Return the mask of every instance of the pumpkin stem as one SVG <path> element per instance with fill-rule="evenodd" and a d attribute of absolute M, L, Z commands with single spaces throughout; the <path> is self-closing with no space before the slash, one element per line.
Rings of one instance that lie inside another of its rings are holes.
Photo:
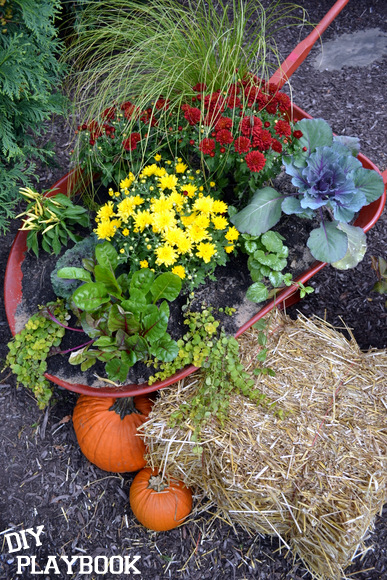
<path fill-rule="evenodd" d="M 149 478 L 148 489 L 151 489 L 159 493 L 165 490 L 168 486 L 163 480 L 161 475 L 154 475 Z"/>
<path fill-rule="evenodd" d="M 134 397 L 125 397 L 123 398 L 117 398 L 113 404 L 109 409 L 109 411 L 113 411 L 120 415 L 121 420 L 123 420 L 125 416 L 129 415 L 133 413 L 142 414 L 135 406 L 134 401 Z"/>

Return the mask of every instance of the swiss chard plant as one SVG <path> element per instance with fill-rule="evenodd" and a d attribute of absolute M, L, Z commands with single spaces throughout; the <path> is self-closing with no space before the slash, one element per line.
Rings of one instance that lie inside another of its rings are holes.
<path fill-rule="evenodd" d="M 378 199 L 383 193 L 383 179 L 377 172 L 364 168 L 356 156 L 360 150 L 357 138 L 334 136 L 328 123 L 321 119 L 304 119 L 295 124 L 295 130 L 302 133 L 299 141 L 300 147 L 298 153 L 282 157 L 285 169 L 297 191 L 289 193 L 277 192 L 273 187 L 265 187 L 256 191 L 249 205 L 232 217 L 231 221 L 239 231 L 257 236 L 266 232 L 275 226 L 283 213 L 297 215 L 302 218 L 319 218 L 320 225 L 311 232 L 307 244 L 313 256 L 318 260 L 329 263 L 340 269 L 347 269 L 355 266 L 363 259 L 366 249 L 365 235 L 362 228 L 350 225 L 356 213 L 364 206 Z"/>
<path fill-rule="evenodd" d="M 138 361 L 146 361 L 151 357 L 164 362 L 171 361 L 177 356 L 179 348 L 167 331 L 169 316 L 169 308 L 168 301 L 176 300 L 181 288 L 181 279 L 170 271 L 157 276 L 150 269 L 141 269 L 130 275 L 124 273 L 118 276 L 115 274 L 119 261 L 117 252 L 109 242 L 105 242 L 95 247 L 95 260 L 84 259 L 84 268 L 69 267 L 60 269 L 57 273 L 58 277 L 81 280 L 85 282 L 75 290 L 72 296 L 72 308 L 79 320 L 83 330 L 92 339 L 70 354 L 70 364 L 80 364 L 83 372 L 94 365 L 97 360 L 106 362 L 105 370 L 110 381 L 123 383 L 126 379 L 130 368 Z"/>

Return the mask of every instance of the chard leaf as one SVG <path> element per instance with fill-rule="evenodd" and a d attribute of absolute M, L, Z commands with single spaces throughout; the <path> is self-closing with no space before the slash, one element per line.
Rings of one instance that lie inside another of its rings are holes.
<path fill-rule="evenodd" d="M 96 282 L 100 282 L 104 284 L 108 293 L 118 298 L 121 297 L 122 293 L 120 286 L 118 284 L 113 272 L 109 268 L 103 267 L 99 265 L 95 265 L 94 274 Z"/>
<path fill-rule="evenodd" d="M 230 220 L 240 233 L 248 233 L 255 236 L 261 235 L 271 229 L 279 220 L 281 216 L 281 204 L 284 197 L 271 187 L 265 187 L 255 193 L 250 203 L 243 209 L 235 215 Z"/>
<path fill-rule="evenodd" d="M 118 263 L 118 254 L 112 244 L 108 242 L 104 242 L 96 245 L 95 249 L 95 253 L 96 259 L 99 265 L 105 268 L 109 268 L 113 273 L 117 267 Z"/>
<path fill-rule="evenodd" d="M 154 281 L 150 289 L 151 293 L 153 297 L 153 303 L 155 303 L 160 299 L 165 299 L 171 301 L 175 300 L 179 294 L 182 286 L 182 281 L 180 277 L 170 272 L 166 272 L 158 276 Z"/>
<path fill-rule="evenodd" d="M 91 273 L 82 268 L 76 267 L 65 267 L 58 270 L 57 275 L 59 278 L 80 280 L 86 282 L 92 282 Z"/>
<path fill-rule="evenodd" d="M 109 347 L 114 345 L 116 343 L 115 342 L 114 338 L 107 336 L 100 336 L 93 344 L 94 346 L 103 348 L 104 347 Z"/>
<path fill-rule="evenodd" d="M 345 233 L 348 238 L 348 248 L 346 253 L 342 259 L 332 263 L 332 266 L 341 270 L 346 270 L 355 267 L 364 257 L 367 248 L 366 239 L 366 235 L 362 228 L 353 226 L 345 223 L 339 223 L 337 228 Z"/>
<path fill-rule="evenodd" d="M 347 234 L 337 228 L 337 222 L 328 222 L 313 230 L 310 235 L 307 244 L 313 256 L 320 261 L 330 263 L 335 262 L 342 259 L 347 251 L 348 243 Z"/>
<path fill-rule="evenodd" d="M 129 370 L 130 366 L 126 360 L 124 361 L 120 358 L 116 357 L 107 362 L 105 366 L 105 369 L 109 379 L 116 382 L 124 383 L 127 377 Z"/>
<path fill-rule="evenodd" d="M 81 368 L 80 366 L 81 371 L 85 371 L 92 367 L 96 362 L 97 359 L 94 357 L 90 358 L 89 358 L 85 361 L 81 363 Z"/>
<path fill-rule="evenodd" d="M 382 176 L 375 171 L 367 169 L 360 167 L 354 172 L 353 176 L 353 180 L 356 188 L 359 190 L 365 195 L 367 203 L 368 204 L 374 201 L 379 198 L 383 194 L 384 188 L 384 184 Z"/>
<path fill-rule="evenodd" d="M 129 334 L 133 334 L 137 332 L 140 326 L 139 322 L 135 316 L 131 313 L 127 313 L 123 308 L 116 304 L 113 304 L 111 308 L 109 313 L 108 324 L 108 328 L 110 332 L 114 332 L 118 330 L 122 330 Z"/>
<path fill-rule="evenodd" d="M 168 317 L 165 311 L 159 310 L 156 305 L 149 305 L 147 311 L 142 320 L 143 331 L 141 333 L 148 342 L 153 342 L 159 340 L 165 333 L 167 329 L 168 321 Z"/>
<path fill-rule="evenodd" d="M 249 287 L 246 293 L 246 298 L 250 301 L 258 303 L 263 301 L 267 299 L 268 297 L 268 290 L 264 284 L 260 282 L 256 282 Z"/>
<path fill-rule="evenodd" d="M 137 360 L 144 359 L 148 357 L 148 345 L 146 340 L 138 334 L 134 334 L 125 338 L 125 345 L 129 350 L 133 350 L 136 352 Z"/>
<path fill-rule="evenodd" d="M 78 308 L 87 312 L 92 312 L 99 308 L 101 305 L 110 301 L 110 297 L 107 293 L 105 285 L 99 282 L 94 283 L 92 282 L 87 282 L 75 290 L 72 296 L 74 302 Z"/>
<path fill-rule="evenodd" d="M 161 339 L 150 347 L 150 351 L 153 356 L 160 360 L 164 362 L 170 362 L 174 360 L 177 356 L 179 352 L 179 348 L 176 342 L 167 334 Z"/>
<path fill-rule="evenodd" d="M 146 268 L 135 271 L 133 275 L 130 282 L 130 292 L 135 289 L 140 290 L 145 296 L 149 291 L 152 285 L 154 278 L 154 273 L 150 269 Z"/>

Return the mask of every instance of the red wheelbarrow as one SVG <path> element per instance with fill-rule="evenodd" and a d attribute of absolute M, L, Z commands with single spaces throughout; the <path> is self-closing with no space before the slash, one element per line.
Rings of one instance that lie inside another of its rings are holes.
<path fill-rule="evenodd" d="M 194 372 L 197 368 L 192 365 L 183 369 L 166 379 L 152 384 L 128 384 L 120 386 L 109 386 L 98 388 L 78 383 L 70 383 L 50 374 L 45 374 L 46 379 L 70 391 L 97 397 L 126 397 L 150 393 L 171 385 Z M 4 281 L 5 293 L 5 307 L 8 321 L 12 334 L 16 334 L 16 310 L 22 299 L 22 265 L 27 248 L 26 243 L 27 231 L 19 231 L 16 236 L 10 252 Z M 338 0 L 308 37 L 295 48 L 270 79 L 271 84 L 281 88 L 307 56 L 315 42 L 348 2 L 350 0 Z M 276 297 L 266 305 L 237 331 L 235 337 L 239 336 L 275 307 L 282 308 L 296 303 L 299 299 L 299 293 L 292 287 L 287 287 L 278 293 Z M 372 228 L 382 213 L 386 199 L 386 187 L 382 197 L 361 209 L 354 225 L 362 227 L 365 232 Z M 67 194 L 75 185 L 77 169 L 62 178 L 53 186 L 57 193 Z M 294 281 L 304 284 L 327 264 L 316 261 L 312 266 Z M 312 118 L 309 114 L 293 104 L 291 111 L 291 119 L 295 121 L 305 118 Z M 359 154 L 358 158 L 361 162 L 364 168 L 381 172 L 365 155 Z M 387 170 L 383 173 L 384 183 L 387 184 Z"/>

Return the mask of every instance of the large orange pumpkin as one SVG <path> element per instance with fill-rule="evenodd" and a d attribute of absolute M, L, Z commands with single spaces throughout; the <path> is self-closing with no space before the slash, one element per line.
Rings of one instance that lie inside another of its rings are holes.
<path fill-rule="evenodd" d="M 137 428 L 146 421 L 153 402 L 146 396 L 119 398 L 104 398 L 81 395 L 76 404 L 73 414 L 73 423 L 78 442 L 83 453 L 89 461 L 104 470 L 119 473 L 137 471 L 145 466 L 144 454 L 146 450 L 143 440 L 137 433 Z"/>
<path fill-rule="evenodd" d="M 150 468 L 144 468 L 135 477 L 131 485 L 129 497 L 132 510 L 139 522 L 149 529 L 156 531 L 165 531 L 176 527 L 183 522 L 191 511 L 192 507 L 192 493 L 190 489 L 185 486 L 183 482 L 173 479 L 164 482 L 158 472 L 154 471 Z"/>

